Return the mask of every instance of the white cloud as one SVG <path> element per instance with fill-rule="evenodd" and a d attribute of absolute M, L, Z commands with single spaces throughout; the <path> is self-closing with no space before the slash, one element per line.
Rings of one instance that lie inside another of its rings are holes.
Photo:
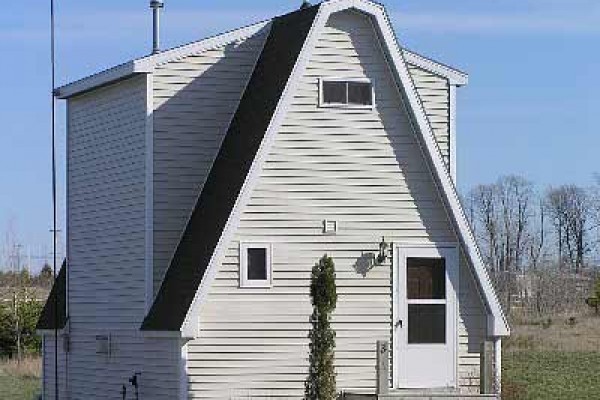
<path fill-rule="evenodd" d="M 565 11 L 561 14 L 555 9 L 544 12 L 535 11 L 510 14 L 504 13 L 493 14 L 462 12 L 438 13 L 397 12 L 392 13 L 392 18 L 395 24 L 401 29 L 410 29 L 441 33 L 473 33 L 496 34 L 521 34 L 532 33 L 555 34 L 600 34 L 600 8 L 585 9 L 586 12 L 576 13 L 571 9 Z"/>

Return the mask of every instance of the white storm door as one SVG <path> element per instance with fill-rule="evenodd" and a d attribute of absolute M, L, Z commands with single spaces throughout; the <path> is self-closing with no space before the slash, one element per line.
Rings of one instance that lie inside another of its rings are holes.
<path fill-rule="evenodd" d="M 458 286 L 458 252 L 456 246 L 448 247 L 421 246 L 423 247 L 395 247 L 395 268 L 394 351 L 394 376 L 395 388 L 436 388 L 457 386 L 456 368 L 457 326 L 456 320 L 457 312 L 456 294 Z"/>

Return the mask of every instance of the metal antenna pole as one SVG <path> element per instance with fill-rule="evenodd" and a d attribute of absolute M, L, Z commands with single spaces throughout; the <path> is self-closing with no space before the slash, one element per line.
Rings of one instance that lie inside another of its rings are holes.
<path fill-rule="evenodd" d="M 56 258 L 57 246 L 57 213 L 56 184 L 56 147 L 55 116 L 56 112 L 55 95 L 55 11 L 55 0 L 50 0 L 50 31 L 51 47 L 50 51 L 51 71 L 51 141 L 52 183 L 52 196 L 53 218 L 53 269 L 54 285 L 56 285 L 57 275 L 57 262 Z M 54 386 L 55 400 L 59 399 L 58 359 L 58 294 L 54 298 Z"/>

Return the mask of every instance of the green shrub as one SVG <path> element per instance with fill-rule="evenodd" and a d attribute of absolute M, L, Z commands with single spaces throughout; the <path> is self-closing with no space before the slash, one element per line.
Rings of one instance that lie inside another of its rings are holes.
<path fill-rule="evenodd" d="M 336 384 L 336 377 L 334 363 L 335 333 L 331 327 L 330 321 L 332 312 L 336 309 L 337 295 L 335 279 L 335 267 L 332 259 L 325 254 L 312 269 L 310 293 L 313 309 L 311 320 L 311 330 L 309 334 L 310 342 L 309 373 L 305 383 L 305 400 L 335 400 L 337 395 Z"/>
<path fill-rule="evenodd" d="M 19 333 L 16 329 L 17 326 L 14 306 L 14 302 L 7 304 L 0 304 L 0 357 L 11 357 L 20 354 L 32 355 L 39 354 L 41 349 L 41 338 L 36 334 L 35 327 L 43 306 L 39 301 L 32 299 L 25 299 L 21 296 L 18 301 L 17 315 L 18 319 Z M 18 338 L 20 333 L 20 349 L 17 348 Z"/>

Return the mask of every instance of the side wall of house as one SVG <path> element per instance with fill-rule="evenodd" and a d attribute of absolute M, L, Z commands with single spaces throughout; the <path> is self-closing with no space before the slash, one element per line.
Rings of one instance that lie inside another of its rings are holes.
<path fill-rule="evenodd" d="M 450 140 L 450 86 L 447 78 L 440 76 L 414 65 L 408 64 L 409 70 L 415 86 L 435 135 L 436 140 L 444 158 L 447 166 L 450 162 L 450 153 L 451 149 Z"/>
<path fill-rule="evenodd" d="M 53 334 L 43 334 L 42 353 L 43 358 L 42 361 L 42 392 L 44 399 L 55 399 L 55 377 L 56 375 L 54 358 L 55 354 L 55 343 Z M 57 345 L 58 361 L 58 382 L 59 398 L 66 398 L 67 388 L 67 378 L 65 366 L 67 362 L 68 353 L 64 352 L 64 344 L 63 337 L 59 334 Z"/>
<path fill-rule="evenodd" d="M 268 30 L 268 26 L 251 37 L 191 56 L 167 63 L 156 68 L 153 76 L 154 96 L 153 122 L 154 126 L 154 213 L 154 291 L 158 288 L 200 192 L 232 118 L 264 42 Z"/>
<path fill-rule="evenodd" d="M 373 389 L 375 385 L 375 341 L 381 339 L 390 341 L 392 305 L 390 262 L 370 269 L 369 261 L 376 252 L 383 235 L 390 242 L 435 243 L 456 241 L 427 167 L 369 20 L 353 11 L 333 15 L 319 38 L 304 75 L 248 204 L 242 214 L 239 228 L 229 246 L 199 317 L 200 336 L 188 344 L 189 397 L 202 398 L 302 397 L 307 370 L 309 317 L 311 312 L 309 282 L 312 265 L 326 252 L 335 259 L 339 298 L 333 324 L 337 332 L 336 364 L 338 389 Z M 465 391 L 477 390 L 479 327 L 485 327 L 485 312 L 464 259 L 461 264 L 459 320 L 459 383 Z M 320 77 L 367 77 L 374 83 L 377 102 L 374 110 L 318 108 L 318 81 Z M 239 288 L 239 246 L 241 242 L 266 242 L 272 244 L 273 288 L 265 289 Z M 337 220 L 339 231 L 334 235 L 323 235 L 323 219 Z"/>
<path fill-rule="evenodd" d="M 68 243 L 68 295 L 70 334 L 70 351 L 68 355 L 68 390 L 70 399 L 104 398 L 109 399 L 121 398 L 120 392 L 123 383 L 132 391 L 127 381 L 136 372 L 140 372 L 140 388 L 143 398 L 165 398 L 177 392 L 180 354 L 177 341 L 170 339 L 144 339 L 138 331 L 145 314 L 146 154 L 146 123 L 147 101 L 146 76 L 137 76 L 70 99 L 68 105 L 67 227 Z M 110 335 L 110 355 L 96 354 L 96 335 Z"/>

